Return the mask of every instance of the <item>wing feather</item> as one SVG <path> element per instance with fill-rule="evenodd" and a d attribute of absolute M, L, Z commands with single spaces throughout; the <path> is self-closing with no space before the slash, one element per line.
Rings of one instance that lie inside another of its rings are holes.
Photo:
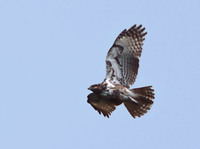
<path fill-rule="evenodd" d="M 120 84 L 129 88 L 135 81 L 138 72 L 139 64 L 139 57 L 141 56 L 143 41 L 145 40 L 144 36 L 148 33 L 144 32 L 145 28 L 142 28 L 142 25 L 137 26 L 135 25 L 128 30 L 123 30 L 116 39 L 113 45 L 108 52 L 106 58 L 106 79 L 112 82 L 113 83 Z"/>
<path fill-rule="evenodd" d="M 101 97 L 101 96 L 94 93 L 92 93 L 88 95 L 88 103 L 90 103 L 93 108 L 98 111 L 99 114 L 103 114 L 104 116 L 109 118 L 109 117 L 114 110 L 115 110 L 117 105 L 121 104 L 122 102 L 112 99 L 109 99 L 105 97 Z"/>

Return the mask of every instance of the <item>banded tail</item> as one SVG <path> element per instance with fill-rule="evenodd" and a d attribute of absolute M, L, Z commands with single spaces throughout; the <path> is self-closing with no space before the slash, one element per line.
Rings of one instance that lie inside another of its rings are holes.
<path fill-rule="evenodd" d="M 136 93 L 137 97 L 134 97 L 134 101 L 135 100 L 139 103 L 136 103 L 130 100 L 131 101 L 128 101 L 124 102 L 124 104 L 127 109 L 131 115 L 135 118 L 137 116 L 139 117 L 145 114 L 149 110 L 150 110 L 152 103 L 153 105 L 154 94 L 154 89 L 153 91 L 152 86 L 148 86 L 146 87 L 131 89 L 129 90 L 132 91 L 135 95 Z"/>

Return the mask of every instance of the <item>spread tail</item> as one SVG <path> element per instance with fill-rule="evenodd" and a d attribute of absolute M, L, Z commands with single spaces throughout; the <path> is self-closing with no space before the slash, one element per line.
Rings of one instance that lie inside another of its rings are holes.
<path fill-rule="evenodd" d="M 145 114 L 150 109 L 152 104 L 153 104 L 154 94 L 154 89 L 153 91 L 152 86 L 148 86 L 146 87 L 131 89 L 129 90 L 132 91 L 135 95 L 136 93 L 136 97 L 134 97 L 134 100 L 138 102 L 136 103 L 134 102 L 130 100 L 131 101 L 128 101 L 124 102 L 124 104 L 127 109 L 131 115 L 135 118 L 137 116 L 139 117 Z"/>

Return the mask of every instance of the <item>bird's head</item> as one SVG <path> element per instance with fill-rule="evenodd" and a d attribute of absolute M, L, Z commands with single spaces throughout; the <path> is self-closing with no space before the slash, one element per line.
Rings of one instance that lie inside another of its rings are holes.
<path fill-rule="evenodd" d="M 103 86 L 100 84 L 93 84 L 95 85 L 91 85 L 88 89 L 96 93 L 100 93 L 103 89 Z"/>

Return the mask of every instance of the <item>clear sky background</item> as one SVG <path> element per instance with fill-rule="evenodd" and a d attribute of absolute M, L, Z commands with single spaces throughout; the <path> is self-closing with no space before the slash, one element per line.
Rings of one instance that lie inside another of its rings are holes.
<path fill-rule="evenodd" d="M 200 149 L 200 143 L 200 42 L 200 0 L 163 0 L 125 0 L 121 1 L 115 0 L 104 0 L 100 1 L 88 0 L 56 0 L 11 0 L 7 1 L 1 0 L 0 5 L 0 149 L 108 149 L 112 148 L 119 149 L 123 148 L 146 149 Z M 148 33 L 143 48 L 138 77 L 132 88 L 152 85 L 155 90 L 155 102 L 150 111 L 141 118 L 133 119 L 123 105 L 119 106 L 109 119 L 98 114 L 87 102 L 87 96 L 90 92 L 87 88 L 92 84 L 101 83 L 105 76 L 105 59 L 107 52 L 122 29 L 129 28 L 135 24 L 142 24 Z"/>

